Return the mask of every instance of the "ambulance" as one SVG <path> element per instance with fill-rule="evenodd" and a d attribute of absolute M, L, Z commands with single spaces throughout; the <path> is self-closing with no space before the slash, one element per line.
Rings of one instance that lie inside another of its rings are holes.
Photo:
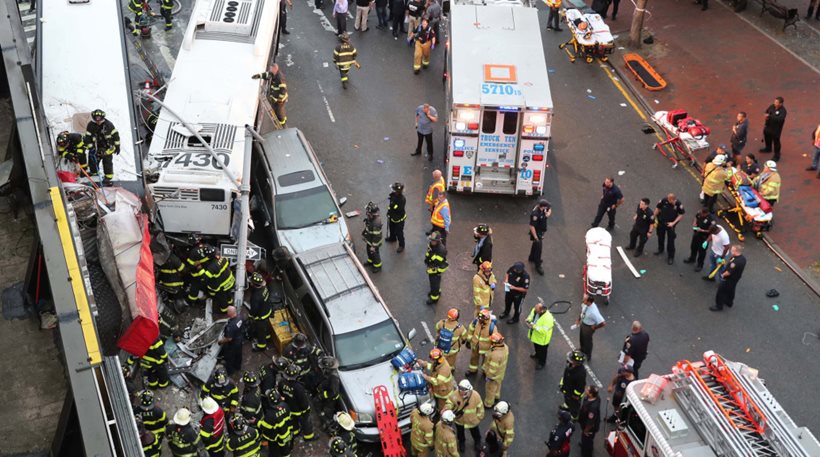
<path fill-rule="evenodd" d="M 509 2 L 496 4 L 456 4 L 452 6 L 444 80 L 447 97 L 447 187 L 448 191 L 526 195 L 539 195 L 543 193 L 553 111 L 547 70 L 536 9 Z"/>

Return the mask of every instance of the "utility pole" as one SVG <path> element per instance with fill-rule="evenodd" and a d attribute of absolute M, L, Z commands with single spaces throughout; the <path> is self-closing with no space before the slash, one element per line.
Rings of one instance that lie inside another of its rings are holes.
<path fill-rule="evenodd" d="M 640 49 L 642 42 L 641 35 L 644 17 L 648 0 L 636 0 L 636 6 L 633 15 L 630 31 L 629 45 L 634 49 Z"/>

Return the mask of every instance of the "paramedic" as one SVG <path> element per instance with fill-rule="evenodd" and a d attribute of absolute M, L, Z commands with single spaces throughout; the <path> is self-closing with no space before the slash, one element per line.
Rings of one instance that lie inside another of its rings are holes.
<path fill-rule="evenodd" d="M 607 177 L 602 186 L 602 195 L 595 218 L 590 227 L 598 227 L 605 213 L 608 215 L 608 221 L 607 230 L 612 231 L 615 226 L 616 209 L 623 203 L 624 199 L 623 195 L 612 177 Z"/>
<path fill-rule="evenodd" d="M 551 215 L 551 205 L 547 200 L 541 199 L 536 207 L 534 207 L 530 215 L 529 230 L 529 234 L 531 242 L 531 248 L 528 260 L 535 264 L 535 269 L 538 274 L 544 276 L 544 271 L 542 265 L 542 258 L 543 240 L 544 234 L 547 230 L 547 220 Z"/>
<path fill-rule="evenodd" d="M 675 229 L 677 224 L 682 218 L 685 211 L 682 204 L 673 193 L 669 193 L 666 198 L 660 200 L 656 207 L 654 214 L 657 221 L 657 228 L 658 250 L 654 255 L 661 255 L 664 251 L 664 241 L 666 241 L 667 263 L 672 265 L 674 261 L 675 249 L 675 240 L 676 236 Z"/>
<path fill-rule="evenodd" d="M 606 322 L 599 310 L 597 305 L 594 301 L 591 295 L 584 295 L 582 302 L 581 311 L 579 316 L 576 320 L 575 325 L 580 327 L 580 350 L 585 354 L 588 361 L 591 360 L 593 345 L 593 336 L 596 330 L 605 326 Z"/>

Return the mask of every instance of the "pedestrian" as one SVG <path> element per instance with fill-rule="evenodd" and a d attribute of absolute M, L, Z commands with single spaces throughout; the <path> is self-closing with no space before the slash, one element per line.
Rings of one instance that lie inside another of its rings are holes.
<path fill-rule="evenodd" d="M 244 340 L 244 335 L 243 322 L 234 306 L 227 306 L 227 313 L 228 321 L 225 325 L 222 336 L 217 343 L 222 347 L 220 352 L 225 361 L 228 376 L 241 370 L 242 358 L 242 347 Z"/>
<path fill-rule="evenodd" d="M 546 5 L 549 10 L 547 24 L 546 30 L 563 31 L 560 27 L 560 9 L 562 0 L 546 0 Z"/>
<path fill-rule="evenodd" d="M 501 445 L 502 453 L 502 457 L 507 457 L 509 448 L 513 441 L 515 436 L 514 427 L 514 416 L 509 405 L 506 401 L 499 401 L 493 408 L 493 420 L 491 428 L 497 435 Z"/>
<path fill-rule="evenodd" d="M 544 276 L 544 271 L 542 265 L 543 239 L 544 235 L 548 228 L 548 219 L 551 215 L 551 205 L 546 199 L 541 199 L 531 212 L 529 223 L 529 235 L 531 242 L 531 248 L 528 259 L 531 262 L 535 264 L 535 269 L 538 274 Z"/>
<path fill-rule="evenodd" d="M 493 247 L 492 238 L 492 231 L 488 224 L 479 224 L 478 226 L 474 227 L 473 232 L 475 243 L 473 251 L 473 264 L 477 266 L 477 268 L 485 262 L 492 262 L 492 251 Z"/>
<path fill-rule="evenodd" d="M 612 398 L 613 414 L 605 420 L 609 423 L 615 423 L 617 419 L 617 414 L 620 408 L 620 406 L 626 393 L 626 389 L 629 384 L 636 379 L 633 367 L 631 366 L 623 366 L 618 369 L 617 373 L 606 390 L 613 394 Z"/>
<path fill-rule="evenodd" d="M 738 283 L 741 278 L 746 265 L 746 257 L 742 254 L 743 250 L 742 245 L 736 244 L 731 247 L 731 256 L 725 263 L 724 271 L 720 274 L 720 281 L 716 295 L 715 304 L 709 308 L 712 311 L 721 311 L 724 306 L 732 308 L 735 296 L 735 291 Z"/>
<path fill-rule="evenodd" d="M 781 184 L 781 178 L 777 169 L 777 163 L 773 160 L 768 160 L 765 164 L 762 172 L 753 180 L 753 184 L 760 194 L 760 196 L 764 199 L 773 207 L 779 199 Z"/>
<path fill-rule="evenodd" d="M 392 20 L 391 29 L 394 40 L 398 40 L 399 34 L 403 34 L 408 32 L 404 28 L 404 24 L 408 14 L 406 12 L 408 5 L 407 0 L 390 0 L 390 12 Z"/>
<path fill-rule="evenodd" d="M 760 168 L 756 158 L 753 153 L 748 153 L 745 157 L 741 169 L 750 179 L 754 179 L 760 172 Z"/>
<path fill-rule="evenodd" d="M 694 271 L 698 272 L 702 270 L 706 255 L 706 243 L 709 238 L 711 229 L 716 225 L 716 218 L 703 206 L 695 216 L 692 223 L 692 228 L 693 232 L 690 247 L 690 254 L 688 258 L 683 261 L 688 264 L 696 263 Z"/>
<path fill-rule="evenodd" d="M 546 443 L 548 447 L 547 457 L 569 457 L 570 453 L 571 439 L 574 429 L 570 413 L 561 409 L 558 413 L 558 418 L 559 422 L 555 426 L 550 433 L 549 439 Z M 583 439 L 582 441 L 582 453 L 583 451 Z"/>
<path fill-rule="evenodd" d="M 458 322 L 460 314 L 459 310 L 455 308 L 451 308 L 447 313 L 447 317 L 437 322 L 435 326 L 436 334 L 435 345 L 444 353 L 447 360 L 452 369 L 455 370 L 455 366 L 458 354 L 460 349 L 467 339 L 467 331 L 465 327 Z"/>
<path fill-rule="evenodd" d="M 250 371 L 245 371 L 242 380 L 244 386 L 239 406 L 239 410 L 250 425 L 257 427 L 263 416 L 262 393 L 260 387 L 260 380 L 254 372 Z"/>
<path fill-rule="evenodd" d="M 411 433 L 410 437 L 411 445 L 411 455 L 418 457 L 428 457 L 435 444 L 434 433 L 434 425 L 432 419 L 435 409 L 431 401 L 426 401 L 413 410 L 411 414 Z"/>
<path fill-rule="evenodd" d="M 274 456 L 289 456 L 293 447 L 294 429 L 294 424 L 298 418 L 292 416 L 290 408 L 278 389 L 274 387 L 266 391 L 267 403 L 262 421 L 259 424 L 259 429 L 264 440 L 268 442 L 268 447 L 269 455 Z"/>
<path fill-rule="evenodd" d="M 200 400 L 209 397 L 216 401 L 226 413 L 233 413 L 239 405 L 239 392 L 236 385 L 226 372 L 225 368 L 220 365 L 217 365 L 212 376 L 202 385 L 200 393 Z"/>
<path fill-rule="evenodd" d="M 632 230 L 630 232 L 629 245 L 625 248 L 628 250 L 635 250 L 633 257 L 639 257 L 642 255 L 646 242 L 651 235 L 654 227 L 654 212 L 649 207 L 651 201 L 647 198 L 642 198 L 637 207 L 636 213 L 633 217 L 634 222 Z"/>
<path fill-rule="evenodd" d="M 174 415 L 173 422 L 169 428 L 168 437 L 168 443 L 171 453 L 175 457 L 188 457 L 198 455 L 200 442 L 200 436 L 191 424 L 191 412 L 186 408 L 180 408 Z"/>
<path fill-rule="evenodd" d="M 420 155 L 423 142 L 426 142 L 426 154 L 429 161 L 433 161 L 433 145 L 432 140 L 433 128 L 433 124 L 438 121 L 438 117 L 437 110 L 427 103 L 417 106 L 415 113 L 415 126 L 417 133 L 417 145 L 415 150 L 411 155 L 413 156 Z M 443 178 L 442 179 L 442 192 L 444 191 Z M 439 178 L 442 173 L 439 170 Z M 437 179 L 434 174 L 434 182 Z"/>
<path fill-rule="evenodd" d="M 341 412 L 340 380 L 338 372 L 338 360 L 331 356 L 323 356 L 319 361 L 319 366 L 322 372 L 322 376 L 317 388 L 320 406 L 320 416 L 326 429 L 334 421 L 345 427 L 346 425 L 338 419 L 337 415 Z"/>
<path fill-rule="evenodd" d="M 530 312 L 525 321 L 528 328 L 528 338 L 533 344 L 534 348 L 534 352 L 530 354 L 530 358 L 536 359 L 536 370 L 542 370 L 545 366 L 549 347 L 555 322 L 553 316 L 543 303 L 537 303 Z"/>
<path fill-rule="evenodd" d="M 100 109 L 95 109 L 91 114 L 92 120 L 88 123 L 86 127 L 88 143 L 92 150 L 90 155 L 97 158 L 91 162 L 92 172 L 96 173 L 97 169 L 96 161 L 101 159 L 103 166 L 103 171 L 104 175 L 103 184 L 107 186 L 112 185 L 114 176 L 113 159 L 113 155 L 119 155 L 120 151 L 120 137 L 118 131 L 112 122 L 106 118 L 106 113 Z"/>
<path fill-rule="evenodd" d="M 485 415 L 484 408 L 480 394 L 473 387 L 469 380 L 465 379 L 459 382 L 457 391 L 451 398 L 454 400 L 448 402 L 446 408 L 454 412 L 457 435 L 458 449 L 459 453 L 463 453 L 465 449 L 466 435 L 465 430 L 468 430 L 474 442 L 474 448 L 477 452 L 481 447 L 482 442 L 479 424 Z"/>
<path fill-rule="evenodd" d="M 617 15 L 619 10 L 619 6 L 620 0 L 612 0 L 612 11 L 611 18 L 613 21 L 616 20 Z"/>
<path fill-rule="evenodd" d="M 477 373 L 479 366 L 483 365 L 483 359 L 491 347 L 491 342 L 490 337 L 497 332 L 497 321 L 488 309 L 482 309 L 478 317 L 474 318 L 467 330 L 468 338 L 466 344 L 467 348 L 471 350 L 471 355 L 466 376 L 471 376 Z"/>
<path fill-rule="evenodd" d="M 408 22 L 407 39 L 408 44 L 412 44 L 412 36 L 419 25 L 425 9 L 425 0 L 407 0 L 406 14 Z"/>
<path fill-rule="evenodd" d="M 586 388 L 585 396 L 582 402 L 579 414 L 579 425 L 581 433 L 581 457 L 592 457 L 594 448 L 594 438 L 600 427 L 601 416 L 600 407 L 601 402 L 598 393 L 598 387 L 591 385 Z"/>
<path fill-rule="evenodd" d="M 599 310 L 597 305 L 594 301 L 592 296 L 588 295 L 584 295 L 582 302 L 580 316 L 576 319 L 575 326 L 580 326 L 580 351 L 586 355 L 586 360 L 591 360 L 593 345 L 593 335 L 596 330 L 605 326 L 606 322 Z"/>
<path fill-rule="evenodd" d="M 615 226 L 615 217 L 617 207 L 623 203 L 624 199 L 623 195 L 612 177 L 607 177 L 602 186 L 602 197 L 599 203 L 596 215 L 590 227 L 598 227 L 604 215 L 607 214 L 608 220 L 607 230 L 612 231 Z"/>
<path fill-rule="evenodd" d="M 736 164 L 739 162 L 739 157 L 742 153 L 747 141 L 748 124 L 747 113 L 741 110 L 737 115 L 736 122 L 732 127 L 732 132 L 730 141 L 732 150 L 733 160 Z"/>
<path fill-rule="evenodd" d="M 254 427 L 249 425 L 245 419 L 241 414 L 234 414 L 230 419 L 230 434 L 225 447 L 235 456 L 252 457 L 261 455 L 261 437 L 259 431 Z"/>
<path fill-rule="evenodd" d="M 718 196 L 723 193 L 726 187 L 726 183 L 730 178 L 729 172 L 725 165 L 726 159 L 726 155 L 717 155 L 711 162 L 707 163 L 702 172 L 703 178 L 701 192 L 701 198 L 703 205 L 707 207 L 710 213 L 714 211 L 714 207 L 717 201 Z"/>
<path fill-rule="evenodd" d="M 373 0 L 355 0 L 356 4 L 356 13 L 354 23 L 354 30 L 364 32 L 368 32 L 368 17 L 371 5 L 374 3 Z"/>
<path fill-rule="evenodd" d="M 439 301 L 441 294 L 441 275 L 447 270 L 448 266 L 446 258 L 447 253 L 446 248 L 441 240 L 441 234 L 436 231 L 431 233 L 428 239 L 428 247 L 425 256 L 426 274 L 427 272 L 430 288 L 426 304 L 433 305 Z"/>
<path fill-rule="evenodd" d="M 280 386 L 281 394 L 284 398 L 291 412 L 293 432 L 293 436 L 301 436 L 303 441 L 307 442 L 316 439 L 311 414 L 311 406 L 309 390 L 299 379 L 300 375 L 300 369 L 294 362 L 285 367 L 283 381 Z"/>
<path fill-rule="evenodd" d="M 639 370 L 648 353 L 648 346 L 650 338 L 647 332 L 643 329 L 640 321 L 636 320 L 632 322 L 630 334 L 625 337 L 621 352 L 619 359 L 619 363 L 623 366 L 632 368 L 636 380 L 639 376 Z"/>
<path fill-rule="evenodd" d="M 478 272 L 474 275 L 472 280 L 473 296 L 473 302 L 475 309 L 476 318 L 482 309 L 492 309 L 494 294 L 497 282 L 494 274 L 492 271 L 492 264 L 488 261 L 484 261 L 480 266 Z"/>
<path fill-rule="evenodd" d="M 335 0 L 334 5 L 333 11 L 333 15 L 336 21 L 337 35 L 340 35 L 346 32 L 348 8 L 348 0 Z"/>
<path fill-rule="evenodd" d="M 404 227 L 407 216 L 405 208 L 406 204 L 406 199 L 403 194 L 404 184 L 396 182 L 391 185 L 392 192 L 388 196 L 388 209 L 387 213 L 388 221 L 388 235 L 385 241 L 394 242 L 398 241 L 397 253 L 403 252 L 405 247 Z"/>
<path fill-rule="evenodd" d="M 572 420 L 577 420 L 581 403 L 581 398 L 585 390 L 586 384 L 586 373 L 584 365 L 585 359 L 585 354 L 580 351 L 576 350 L 568 353 L 566 366 L 560 382 L 559 387 L 563 395 L 564 400 L 559 409 L 567 411 L 571 414 Z"/>
<path fill-rule="evenodd" d="M 812 136 L 813 151 L 812 156 L 812 161 L 810 166 L 805 170 L 810 171 L 817 171 L 820 164 L 820 125 L 819 123 Z M 816 177 L 820 180 L 820 172 L 819 170 Z M 820 17 L 820 7 L 818 7 L 818 17 Z"/>
<path fill-rule="evenodd" d="M 210 397 L 206 397 L 200 401 L 201 408 L 204 413 L 200 421 L 200 427 L 199 432 L 201 440 L 209 457 L 221 457 L 224 455 L 225 443 L 224 437 L 225 421 L 225 413 L 223 409 L 219 407 L 216 401 Z"/>
<path fill-rule="evenodd" d="M 682 204 L 673 193 L 669 193 L 666 198 L 660 200 L 656 207 L 654 214 L 657 224 L 658 251 L 654 255 L 661 255 L 666 249 L 667 255 L 667 262 L 670 266 L 674 263 L 676 231 L 675 230 L 678 223 L 683 217 L 685 210 Z"/>
<path fill-rule="evenodd" d="M 433 348 L 429 354 L 430 361 L 426 364 L 425 369 L 422 375 L 430 386 L 433 395 L 436 400 L 437 408 L 440 411 L 444 409 L 448 397 L 452 394 L 455 387 L 454 379 L 452 373 L 452 369 L 444 356 L 443 352 L 437 348 Z"/>
<path fill-rule="evenodd" d="M 439 42 L 441 38 L 440 31 L 440 22 L 442 13 L 442 9 L 437 0 L 427 0 L 424 16 L 428 20 L 429 24 L 432 29 L 437 42 Z"/>
<path fill-rule="evenodd" d="M 364 221 L 365 225 L 362 234 L 363 239 L 366 245 L 367 259 L 367 264 L 370 265 L 372 273 L 379 273 L 382 267 L 382 261 L 380 255 L 380 248 L 383 243 L 382 230 L 382 224 L 379 207 L 372 202 L 368 202 L 365 210 L 366 216 Z"/>
<path fill-rule="evenodd" d="M 809 0 L 809 3 L 807 13 L 804 19 L 810 19 L 816 8 L 817 13 L 814 19 L 820 21 L 820 0 Z"/>
<path fill-rule="evenodd" d="M 432 172 L 432 181 L 428 188 L 425 199 L 425 204 L 428 205 L 428 212 L 432 214 L 438 201 L 439 194 L 445 192 L 445 181 L 440 170 L 437 169 Z"/>
<path fill-rule="evenodd" d="M 430 52 L 436 41 L 436 36 L 433 28 L 430 24 L 426 17 L 422 17 L 420 24 L 414 30 L 411 34 L 410 39 L 415 41 L 413 67 L 414 74 L 419 74 L 421 68 L 428 68 L 430 61 Z M 428 147 L 428 159 L 432 161 L 432 152 Z"/>
<path fill-rule="evenodd" d="M 378 24 L 376 29 L 383 30 L 388 27 L 388 15 L 387 10 L 388 4 L 388 0 L 375 0 L 375 5 Z"/>
<path fill-rule="evenodd" d="M 715 224 L 710 230 L 709 243 L 711 244 L 711 248 L 708 252 L 708 256 L 710 264 L 710 273 L 703 277 L 703 280 L 714 281 L 714 275 L 712 274 L 728 253 L 730 249 L 730 239 L 727 231 L 722 226 Z"/>
<path fill-rule="evenodd" d="M 134 410 L 134 415 L 141 420 L 147 430 L 155 435 L 161 443 L 166 432 L 166 428 L 168 424 L 168 419 L 165 412 L 160 406 L 156 404 L 154 392 L 146 389 L 141 391 L 136 395 L 139 400 L 139 405 Z"/>
<path fill-rule="evenodd" d="M 442 244 L 446 245 L 446 241 L 450 230 L 451 220 L 450 206 L 445 193 L 442 192 L 438 194 L 438 202 L 431 215 L 431 229 L 430 233 L 435 232 L 439 232 Z"/>
<path fill-rule="evenodd" d="M 764 133 L 764 147 L 758 152 L 768 153 L 774 151 L 773 159 L 776 163 L 780 160 L 781 146 L 780 139 L 787 114 L 783 97 L 777 96 L 772 104 L 765 110 Z"/>
<path fill-rule="evenodd" d="M 281 71 L 278 64 L 275 63 L 270 66 L 268 71 L 253 75 L 251 79 L 261 79 L 269 83 L 267 94 L 268 100 L 272 107 L 273 111 L 272 115 L 278 120 L 282 127 L 286 127 L 287 117 L 285 106 L 288 99 L 287 83 L 284 75 Z"/>
<path fill-rule="evenodd" d="M 435 440 L 434 449 L 436 457 L 459 457 L 459 453 L 457 449 L 457 439 L 454 421 L 455 421 L 455 416 L 454 412 L 448 409 L 443 411 L 441 415 L 441 420 L 435 425 Z"/>
<path fill-rule="evenodd" d="M 513 324 L 518 323 L 520 315 L 522 302 L 528 292 L 530 279 L 523 262 L 517 262 L 507 270 L 504 278 L 505 298 L 505 306 L 504 311 L 499 317 L 500 320 L 508 317 L 512 308 L 514 313 L 512 318 L 507 321 L 507 324 Z"/>
<path fill-rule="evenodd" d="M 259 272 L 252 272 L 249 277 L 249 282 L 251 287 L 250 306 L 248 316 L 251 320 L 251 327 L 250 332 L 253 342 L 252 350 L 255 352 L 266 350 L 271 337 L 271 325 L 269 320 L 273 310 L 273 304 L 270 298 L 270 293 L 264 278 Z"/>
<path fill-rule="evenodd" d="M 288 9 L 292 10 L 292 0 L 284 0 L 280 2 L 279 29 L 281 33 L 287 35 L 291 33 L 287 29 L 287 15 Z"/>
<path fill-rule="evenodd" d="M 333 56 L 333 60 L 339 71 L 343 89 L 346 89 L 349 78 L 349 72 L 352 66 L 356 66 L 357 70 L 361 68 L 361 66 L 357 61 L 357 51 L 350 41 L 349 35 L 345 32 L 338 35 L 339 42 L 334 50 Z"/>
<path fill-rule="evenodd" d="M 490 336 L 490 342 L 491 346 L 485 357 L 482 367 L 486 379 L 485 388 L 484 407 L 491 408 L 500 398 L 501 390 L 509 359 L 509 348 L 505 341 L 503 336 L 499 333 L 495 333 Z"/>
<path fill-rule="evenodd" d="M 168 357 L 167 353 L 165 349 L 163 340 L 160 336 L 155 342 L 151 344 L 143 356 L 138 358 L 142 371 L 145 387 L 158 388 L 164 388 L 168 386 L 170 382 L 168 369 L 166 364 Z M 129 367 L 135 364 L 137 358 L 133 356 L 129 356 L 126 363 Z"/>

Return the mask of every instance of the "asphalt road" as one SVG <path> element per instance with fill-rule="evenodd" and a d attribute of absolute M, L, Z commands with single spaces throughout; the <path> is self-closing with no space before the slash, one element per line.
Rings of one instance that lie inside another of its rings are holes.
<path fill-rule="evenodd" d="M 642 120 L 607 75 L 611 70 L 598 64 L 570 63 L 557 47 L 567 33 L 545 32 L 544 40 L 555 111 L 546 194 L 554 207 L 545 246 L 545 277 L 533 275 L 533 284 L 524 306 L 528 310 L 540 295 L 545 301 L 572 300 L 573 308 L 557 320 L 546 371 L 534 372 L 524 326 L 500 325 L 511 347 L 511 357 L 502 393 L 516 414 L 517 432 L 511 455 L 540 455 L 561 399 L 557 389 L 569 343 L 578 344 L 578 333 L 569 329 L 579 310 L 585 249 L 583 237 L 595 212 L 604 176 L 614 176 L 628 200 L 619 211 L 613 244 L 625 246 L 635 205 L 642 196 L 656 201 L 670 191 L 679 195 L 688 212 L 680 226 L 676 264 L 667 266 L 664 259 L 648 255 L 633 263 L 646 274 L 636 280 L 613 249 L 613 303 L 603 309 L 608 325 L 597 333 L 591 370 L 605 386 L 614 374 L 618 350 L 633 318 L 641 320 L 653 339 L 642 373 L 667 373 L 678 359 L 698 360 L 704 351 L 713 349 L 732 360 L 739 360 L 759 369 L 772 392 L 797 423 L 819 432 L 818 395 L 810 386 L 820 373 L 817 358 L 820 348 L 817 300 L 758 240 L 745 242 L 748 263 L 733 309 L 717 314 L 706 309 L 713 303 L 716 285 L 702 281 L 683 261 L 689 249 L 688 225 L 697 206 L 698 184 L 685 168 L 672 169 L 668 161 L 651 149 L 655 137 L 641 134 Z M 321 17 L 303 0 L 297 0 L 289 17 L 291 35 L 284 37 L 279 59 L 290 86 L 289 126 L 302 129 L 318 153 L 338 195 L 350 197 L 346 209 L 363 208 L 368 201 L 383 201 L 393 181 L 404 181 L 408 198 L 407 251 L 397 255 L 391 245 L 383 247 L 384 269 L 373 278 L 404 330 L 419 329 L 416 345 L 424 354 L 425 323 L 430 329 L 453 306 L 470 315 L 472 227 L 485 222 L 493 227 L 496 274 L 528 255 L 527 216 L 536 200 L 486 195 L 450 195 L 454 223 L 447 243 L 451 268 L 445 275 L 443 299 L 435 308 L 424 305 L 427 283 L 423 263 L 428 219 L 422 201 L 433 166 L 442 166 L 443 127 L 435 132 L 435 162 L 409 156 L 415 145 L 413 114 L 416 106 L 427 101 L 438 108 L 444 122 L 444 93 L 441 81 L 443 57 L 441 48 L 434 49 L 431 68 L 416 77 L 412 72 L 412 50 L 401 40 L 395 42 L 389 32 L 376 30 L 373 13 L 369 32 L 352 34 L 363 69 L 351 72 L 351 85 L 343 91 L 332 63 L 332 50 L 337 40 L 325 21 L 329 6 Z M 468 360 L 466 354 L 458 361 L 457 379 L 461 379 Z M 361 231 L 362 219 L 348 219 L 353 234 Z M 776 299 L 765 298 L 765 290 L 776 287 L 782 295 Z M 605 455 L 601 431 L 595 455 Z M 652 238 L 646 250 L 656 248 Z M 504 302 L 500 292 L 495 302 Z"/>

